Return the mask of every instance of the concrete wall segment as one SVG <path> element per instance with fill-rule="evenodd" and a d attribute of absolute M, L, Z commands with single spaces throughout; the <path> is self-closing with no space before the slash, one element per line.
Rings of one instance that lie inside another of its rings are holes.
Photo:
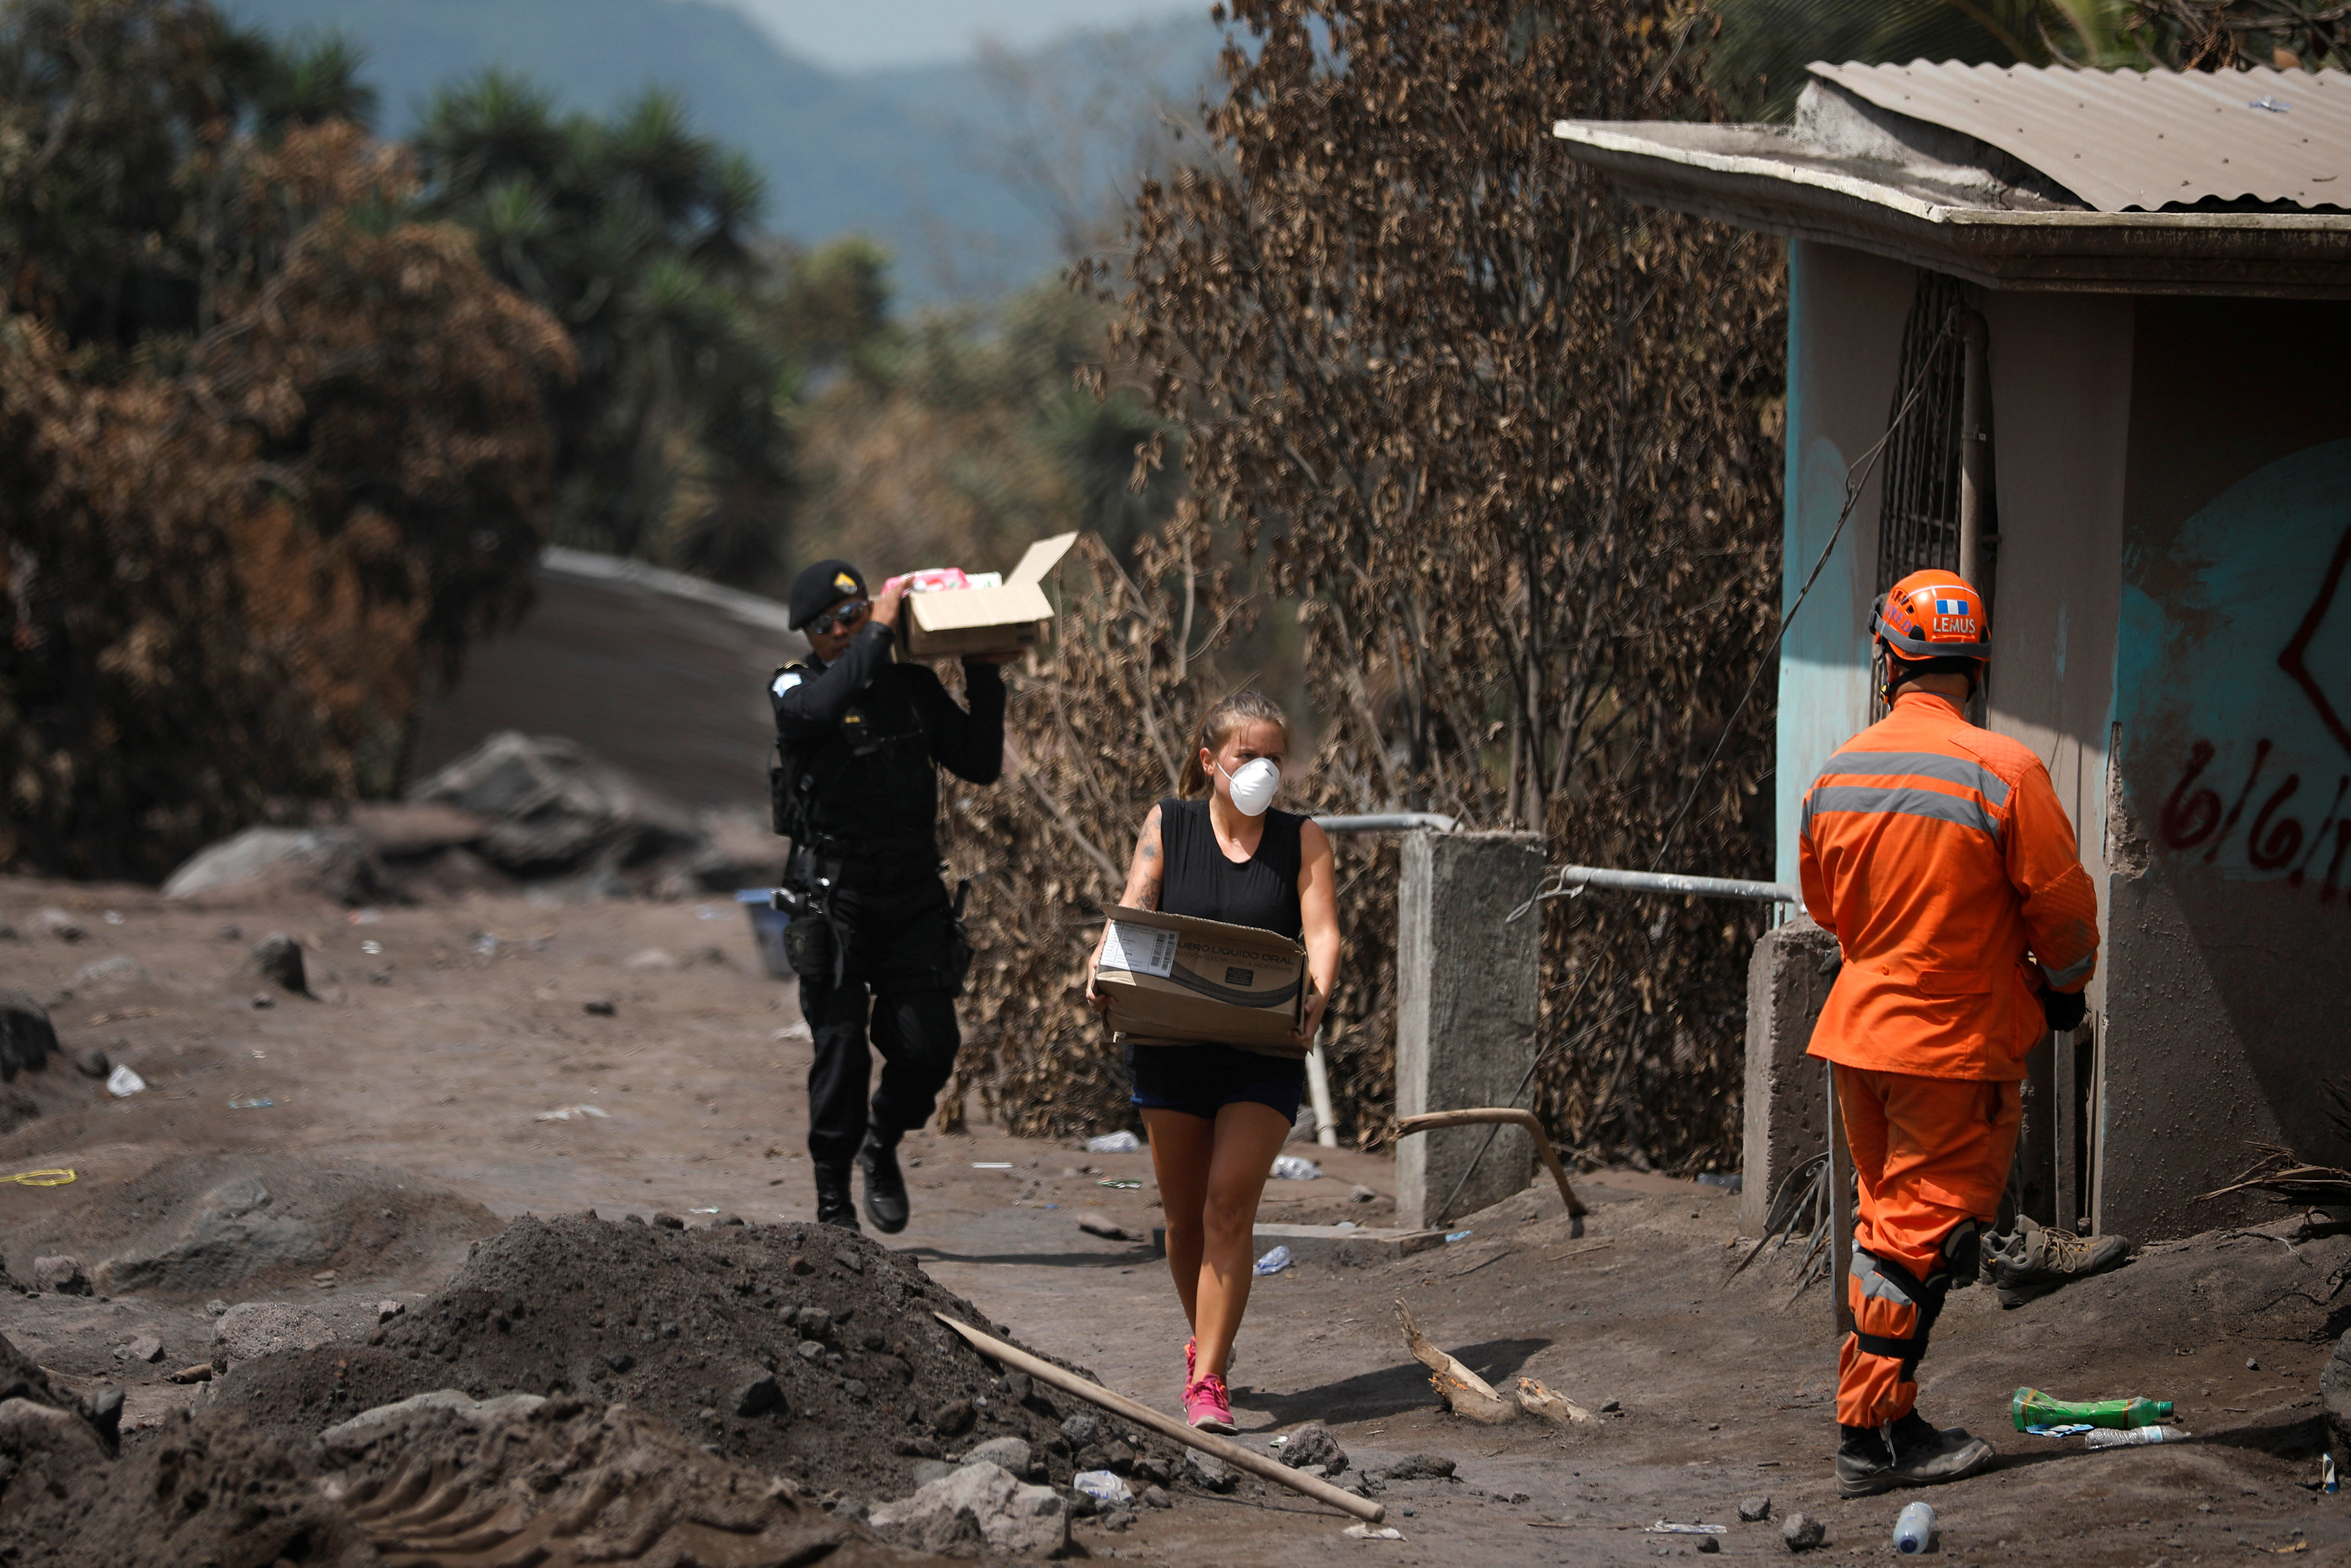
<path fill-rule="evenodd" d="M 1414 832 L 1404 838 L 1399 880 L 1396 1113 L 1399 1118 L 1435 1110 L 1510 1105 L 1537 1050 L 1541 920 L 1531 916 L 1511 924 L 1505 917 L 1540 886 L 1544 862 L 1541 836 L 1535 834 Z M 1531 1140 L 1520 1129 L 1503 1127 L 1479 1158 L 1490 1128 L 1472 1127 L 1417 1135 L 1398 1141 L 1396 1158 L 1397 1224 L 1416 1230 L 1487 1207 L 1524 1189 L 1537 1168 Z M 1449 1205 L 1446 1199 L 1474 1158 L 1476 1171 Z"/>

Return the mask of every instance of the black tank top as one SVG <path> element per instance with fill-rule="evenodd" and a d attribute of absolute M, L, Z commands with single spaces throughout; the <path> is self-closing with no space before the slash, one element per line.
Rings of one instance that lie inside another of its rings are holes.
<path fill-rule="evenodd" d="M 1209 813 L 1209 801 L 1167 798 L 1160 803 L 1162 846 L 1165 867 L 1159 906 L 1163 911 L 1265 929 L 1298 940 L 1303 933 L 1300 895 L 1302 815 L 1269 809 L 1256 853 L 1247 862 L 1231 862 L 1218 845 Z"/>

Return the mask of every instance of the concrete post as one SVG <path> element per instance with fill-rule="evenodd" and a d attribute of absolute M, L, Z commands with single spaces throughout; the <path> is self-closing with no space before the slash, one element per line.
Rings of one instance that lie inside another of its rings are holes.
<path fill-rule="evenodd" d="M 1413 832 L 1403 838 L 1399 898 L 1396 1112 L 1399 1117 L 1439 1110 L 1510 1104 L 1535 1052 L 1542 920 L 1534 913 L 1507 924 L 1508 913 L 1536 892 L 1544 867 L 1541 838 L 1534 834 Z M 1521 1129 L 1472 1127 L 1416 1135 L 1399 1141 L 1396 1157 L 1397 1223 L 1411 1228 L 1437 1225 L 1501 1200 L 1529 1185 L 1538 1164 L 1531 1141 Z M 1457 1198 L 1446 1200 L 1491 1131 L 1494 1141 Z"/>
<path fill-rule="evenodd" d="M 1835 978 L 1838 949 L 1834 937 L 1806 916 L 1799 916 L 1761 937 L 1751 955 L 1748 984 L 1740 1228 L 1747 1236 L 1761 1235 L 1771 1195 L 1787 1173 L 1826 1147 L 1826 1106 L 1820 1065 L 1804 1055 L 1813 1029 Z"/>

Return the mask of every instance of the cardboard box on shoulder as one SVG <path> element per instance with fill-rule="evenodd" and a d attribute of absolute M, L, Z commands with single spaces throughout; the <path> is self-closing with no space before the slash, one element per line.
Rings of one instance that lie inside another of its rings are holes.
<path fill-rule="evenodd" d="M 1057 566 L 1078 536 L 1072 532 L 1033 543 L 1007 579 L 999 586 L 907 593 L 901 622 L 904 649 L 913 658 L 927 659 L 1021 652 L 1038 644 L 1043 624 L 1054 612 L 1042 588 L 1042 579 Z"/>
<path fill-rule="evenodd" d="M 1260 929 L 1121 906 L 1111 911 L 1111 931 L 1094 974 L 1097 991 L 1110 999 L 1108 1021 L 1114 1029 L 1143 1041 L 1207 1042 L 1241 1045 L 1301 1056 L 1307 1052 L 1291 1035 L 1302 1018 L 1306 952 L 1298 941 Z"/>

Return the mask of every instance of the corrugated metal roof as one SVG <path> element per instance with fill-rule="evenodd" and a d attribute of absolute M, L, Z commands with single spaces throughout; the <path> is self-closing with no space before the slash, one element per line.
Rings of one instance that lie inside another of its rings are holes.
<path fill-rule="evenodd" d="M 2030 164 L 2102 212 L 2152 211 L 2213 199 L 2293 202 L 2306 207 L 2351 205 L 2351 72 L 2261 69 L 2209 73 L 1921 63 L 1905 65 L 1812 64 L 1810 71 L 1878 107 L 1975 137 Z"/>

